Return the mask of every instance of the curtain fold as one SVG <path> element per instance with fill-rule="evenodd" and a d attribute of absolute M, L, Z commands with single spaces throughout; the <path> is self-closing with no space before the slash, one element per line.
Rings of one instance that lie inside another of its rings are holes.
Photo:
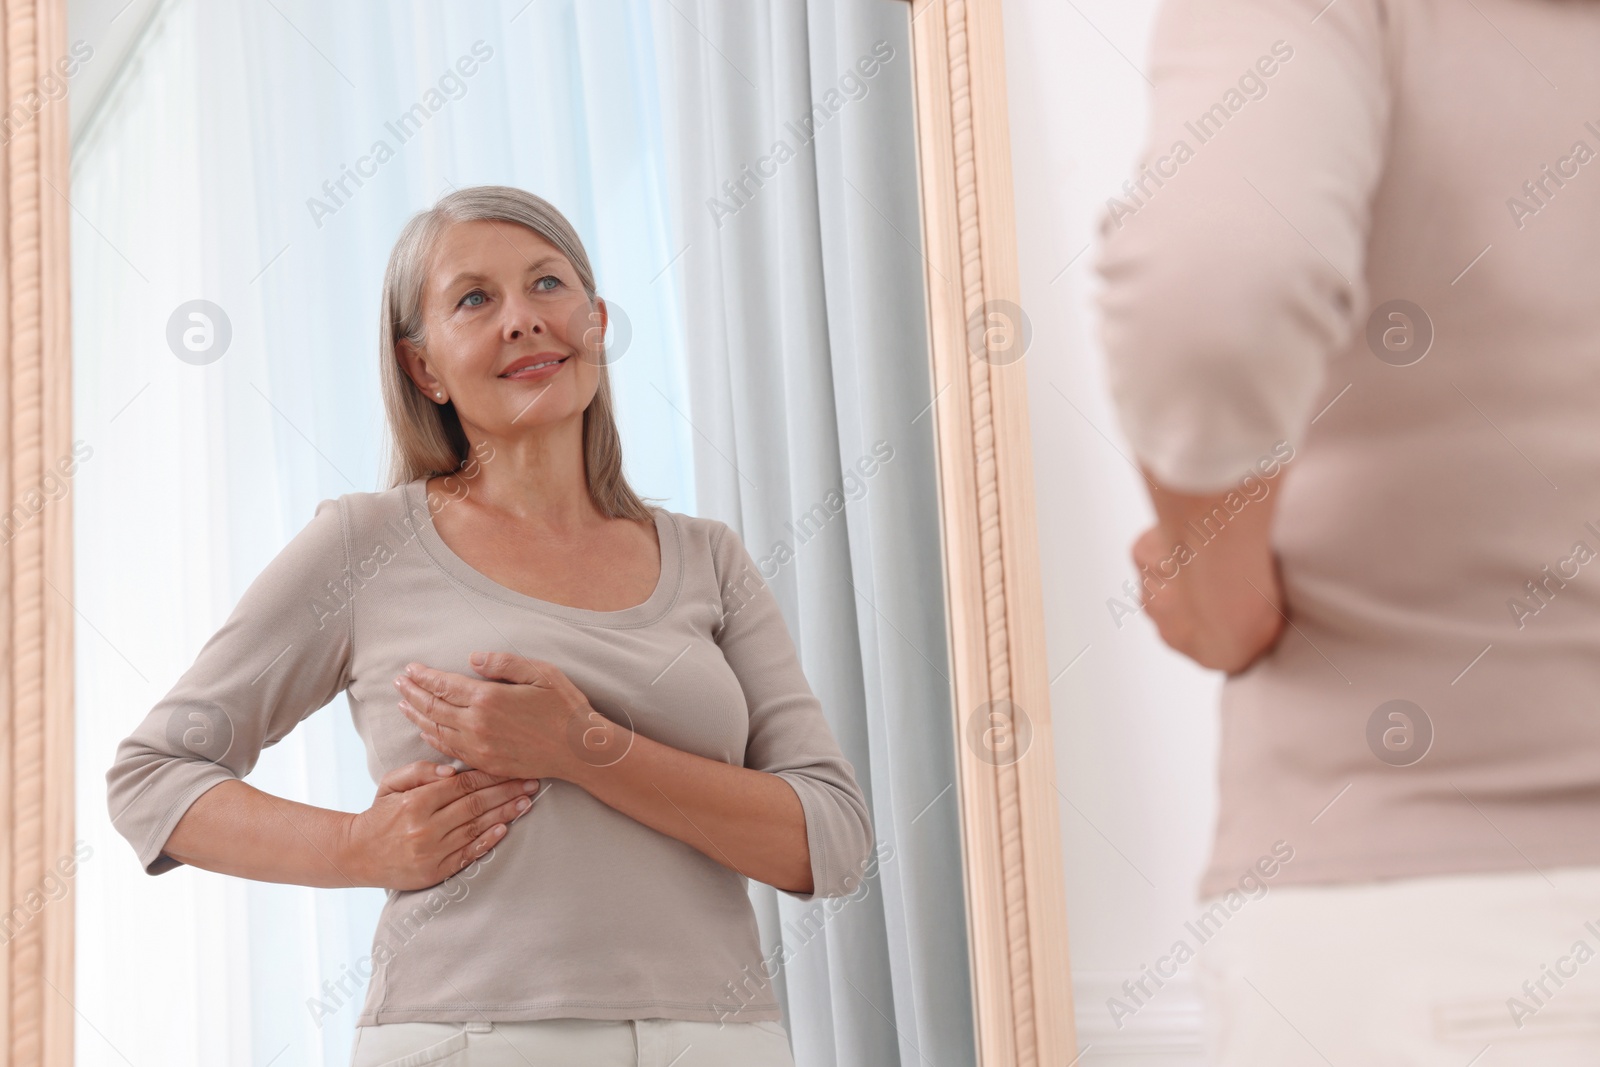
<path fill-rule="evenodd" d="M 947 643 L 916 159 L 908 4 L 778 0 L 740 4 L 655 0 L 677 272 L 688 338 L 699 510 L 738 528 L 783 608 L 809 678 L 872 806 L 879 849 L 876 867 L 858 892 L 834 901 L 799 902 L 766 886 L 752 885 L 768 953 L 786 957 L 781 993 L 799 1067 L 833 1064 L 975 1064 Z"/>

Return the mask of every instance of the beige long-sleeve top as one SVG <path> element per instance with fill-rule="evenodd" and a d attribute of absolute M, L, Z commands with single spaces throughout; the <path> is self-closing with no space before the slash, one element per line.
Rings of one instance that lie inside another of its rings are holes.
<path fill-rule="evenodd" d="M 400 710 L 393 680 L 410 660 L 473 677 L 472 651 L 508 650 L 558 665 L 601 714 L 661 743 L 711 759 L 773 773 L 793 787 L 803 807 L 814 887 L 801 901 L 851 894 L 868 874 L 874 839 L 866 802 L 802 671 L 781 610 L 737 533 L 719 521 L 653 508 L 661 555 L 660 581 L 646 602 L 620 611 L 593 611 L 538 600 L 498 584 L 466 564 L 440 539 L 421 479 L 384 492 L 348 494 L 319 504 L 312 519 L 261 572 L 186 672 L 119 747 L 107 777 L 111 819 L 151 875 L 179 865 L 161 849 L 185 810 L 212 785 L 248 775 L 261 752 L 344 691 L 374 780 L 419 758 L 465 766 L 434 751 Z M 430 889 L 388 892 L 370 954 L 358 970 L 371 976 L 358 1022 L 661 1018 L 762 1020 L 780 1018 L 744 875 L 602 803 L 574 783 L 546 778 L 534 805 L 484 857 Z"/>
<path fill-rule="evenodd" d="M 1250 471 L 1292 450 L 1278 495 L 1274 534 L 1292 625 L 1271 654 L 1222 688 L 1218 827 L 1201 894 L 1223 893 L 1283 841 L 1295 850 L 1271 881 L 1322 883 L 1600 863 L 1600 459 L 1600 2 L 1561 0 L 1169 0 L 1160 13 L 1149 59 L 1153 119 L 1139 171 L 1101 217 L 1101 306 L 1111 388 L 1128 441 L 1158 481 L 1195 493 L 1239 487 L 1244 507 L 1260 496 Z"/>

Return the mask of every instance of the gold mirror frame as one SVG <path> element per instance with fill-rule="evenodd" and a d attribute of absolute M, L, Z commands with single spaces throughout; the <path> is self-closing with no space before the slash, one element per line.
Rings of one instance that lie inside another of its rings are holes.
<path fill-rule="evenodd" d="M 983 334 L 989 309 L 1019 304 L 1000 6 L 997 0 L 912 0 L 911 15 L 926 274 L 954 687 L 969 931 L 979 1061 L 984 1067 L 1058 1065 L 1076 1063 L 1061 849 L 1053 780 L 1054 763 L 1024 364 L 973 354 L 968 323 Z M 0 408 L 9 449 L 0 476 L 6 519 L 0 520 L 7 564 L 0 572 L 0 755 L 9 771 L 0 794 L 0 823 L 11 830 L 0 854 L 0 876 L 9 893 L 0 1003 L 5 1005 L 4 1067 L 71 1067 L 73 1061 L 74 907 L 31 904 L 74 855 L 73 528 L 71 495 L 49 500 L 42 489 L 72 445 L 68 111 L 62 101 L 46 101 L 0 145 L 7 203 L 0 217 Z M 41 72 L 67 50 L 66 0 L 4 0 L 4 78 L 8 107 L 36 93 Z M 986 739 L 996 731 L 1018 743 L 1012 759 L 967 741 L 975 725 Z"/>

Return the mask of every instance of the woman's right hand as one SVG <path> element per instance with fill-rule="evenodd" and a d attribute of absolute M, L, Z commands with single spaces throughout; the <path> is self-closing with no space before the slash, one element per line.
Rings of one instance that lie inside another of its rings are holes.
<path fill-rule="evenodd" d="M 383 777 L 371 808 L 353 816 L 349 831 L 353 865 L 366 874 L 365 884 L 387 889 L 408 890 L 432 887 L 464 868 L 504 837 L 508 823 L 531 808 L 532 799 L 521 778 L 503 778 L 475 770 L 458 772 L 452 766 L 421 760 L 397 768 Z"/>

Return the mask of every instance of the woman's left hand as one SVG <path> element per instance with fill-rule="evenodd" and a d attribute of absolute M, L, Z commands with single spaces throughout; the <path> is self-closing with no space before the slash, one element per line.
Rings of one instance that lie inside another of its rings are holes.
<path fill-rule="evenodd" d="M 567 777 L 573 759 L 572 740 L 590 722 L 593 711 L 586 696 L 553 664 L 504 652 L 474 653 L 472 658 L 478 679 L 412 662 L 396 680 L 402 712 L 416 725 L 429 745 L 445 755 L 493 775 L 530 778 Z"/>

